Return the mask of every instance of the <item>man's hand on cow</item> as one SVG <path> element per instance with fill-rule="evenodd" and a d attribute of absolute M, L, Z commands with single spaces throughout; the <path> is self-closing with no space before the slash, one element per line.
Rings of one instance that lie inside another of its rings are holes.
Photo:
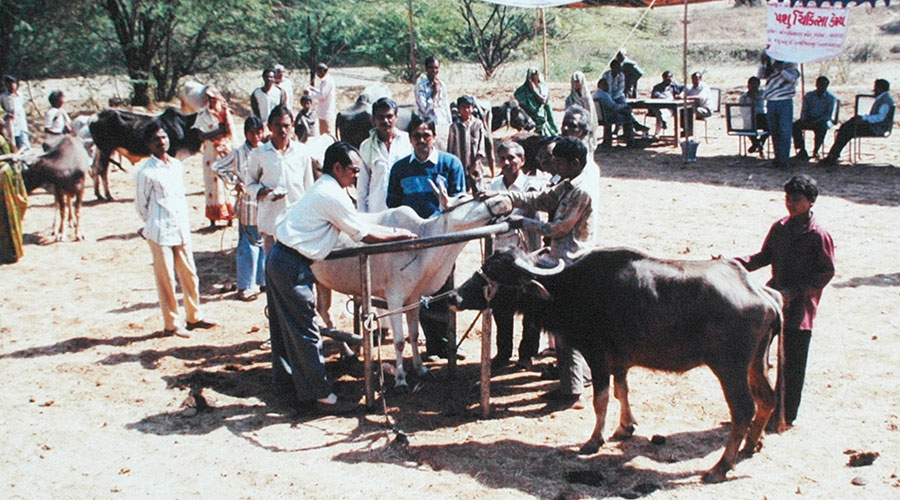
<path fill-rule="evenodd" d="M 477 192 L 475 195 L 476 200 L 480 201 L 484 201 L 488 199 L 496 196 L 501 193 L 497 191 L 485 190 Z"/>

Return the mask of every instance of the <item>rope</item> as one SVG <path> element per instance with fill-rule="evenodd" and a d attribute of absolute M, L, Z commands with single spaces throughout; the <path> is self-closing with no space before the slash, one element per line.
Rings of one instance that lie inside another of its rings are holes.
<path fill-rule="evenodd" d="M 629 33 L 624 40 L 617 51 L 621 51 L 625 47 L 635 31 L 646 16 L 656 3 L 656 0 L 652 0 L 650 4 L 648 5 L 639 19 L 632 28 Z M 612 57 L 615 58 L 615 55 Z"/>
<path fill-rule="evenodd" d="M 419 302 L 406 305 L 396 309 L 387 311 L 379 315 L 372 314 L 375 318 L 376 321 L 386 317 L 402 313 L 421 307 L 429 308 L 430 304 L 444 299 L 455 292 L 455 290 L 450 290 L 435 296 L 422 296 Z"/>

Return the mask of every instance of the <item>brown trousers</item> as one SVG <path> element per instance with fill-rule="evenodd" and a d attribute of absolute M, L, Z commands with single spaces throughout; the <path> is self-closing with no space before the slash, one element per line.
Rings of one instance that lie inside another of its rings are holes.
<path fill-rule="evenodd" d="M 176 294 L 176 274 L 182 287 L 183 299 L 187 322 L 196 322 L 202 319 L 199 310 L 199 282 L 191 249 L 189 244 L 174 246 L 161 246 L 151 240 L 147 240 L 153 256 L 153 266 L 160 304 L 163 316 L 165 329 L 172 330 L 178 326 L 179 309 Z"/>

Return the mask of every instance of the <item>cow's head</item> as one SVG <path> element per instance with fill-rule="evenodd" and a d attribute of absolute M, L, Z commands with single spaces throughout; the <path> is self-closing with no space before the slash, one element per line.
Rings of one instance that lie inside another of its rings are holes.
<path fill-rule="evenodd" d="M 520 107 L 516 101 L 508 101 L 505 105 L 508 116 L 508 125 L 517 130 L 522 130 L 531 131 L 536 127 L 535 123 L 529 115 Z"/>
<path fill-rule="evenodd" d="M 512 212 L 512 203 L 508 196 L 496 196 L 483 200 L 479 200 L 467 193 L 461 193 L 452 197 L 448 196 L 446 190 L 443 186 L 438 187 L 432 181 L 432 187 L 439 199 L 441 210 L 440 215 L 445 219 L 443 231 L 447 232 L 460 231 L 482 226 L 501 217 L 508 215 Z"/>
<path fill-rule="evenodd" d="M 518 249 L 504 249 L 496 252 L 487 259 L 479 270 L 456 290 L 451 297 L 451 307 L 458 309 L 484 309 L 489 306 L 499 309 L 525 311 L 534 311 L 551 300 L 550 294 L 540 281 L 542 277 L 555 275 L 563 269 L 563 263 L 552 269 L 542 269 L 531 264 L 527 256 Z"/>

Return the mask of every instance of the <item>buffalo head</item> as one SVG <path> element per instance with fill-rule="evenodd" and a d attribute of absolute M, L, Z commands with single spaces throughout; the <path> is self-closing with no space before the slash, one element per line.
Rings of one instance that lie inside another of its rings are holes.
<path fill-rule="evenodd" d="M 461 310 L 470 309 L 480 310 L 489 307 L 500 309 L 535 312 L 551 300 L 551 296 L 540 280 L 554 276 L 562 270 L 563 263 L 552 269 L 539 268 L 531 264 L 529 256 L 517 249 L 504 249 L 496 252 L 485 261 L 481 269 L 455 290 L 451 298 L 451 306 Z"/>

